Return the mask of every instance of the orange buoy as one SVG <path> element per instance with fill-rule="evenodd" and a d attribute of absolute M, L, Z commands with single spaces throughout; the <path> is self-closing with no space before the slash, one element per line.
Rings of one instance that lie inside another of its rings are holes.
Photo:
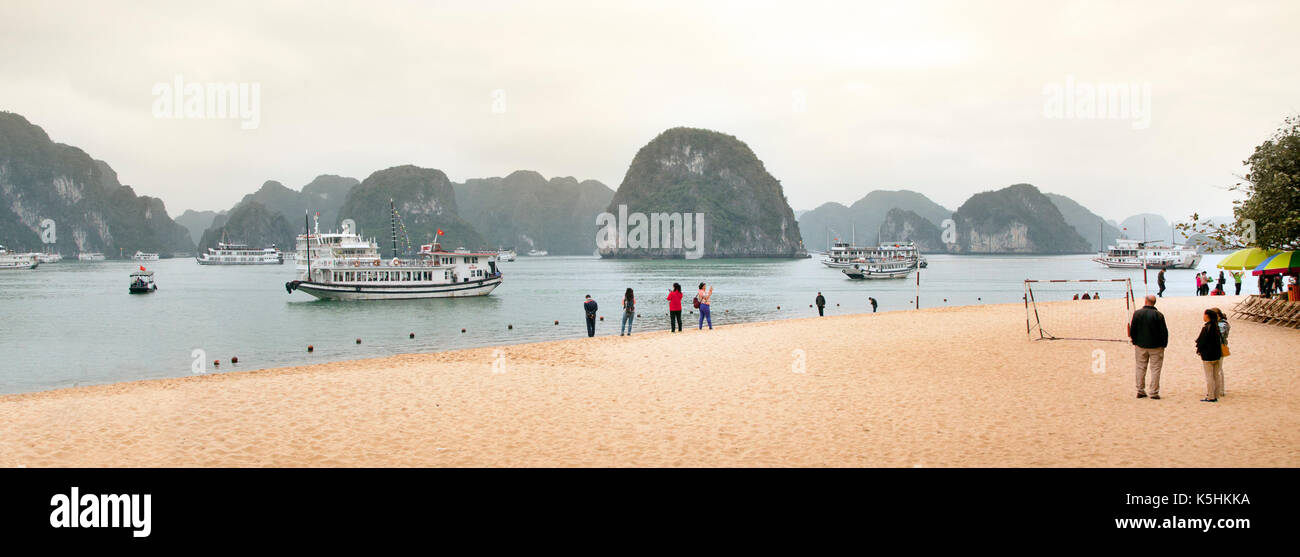
<path fill-rule="evenodd" d="M 232 356 L 230 360 L 232 364 L 237 364 L 238 362 L 238 358 L 234 356 Z"/>
<path fill-rule="evenodd" d="M 219 367 L 220 363 L 220 361 L 215 359 L 213 363 L 214 367 Z"/>
<path fill-rule="evenodd" d="M 415 334 L 412 332 L 410 333 L 409 334 L 409 338 L 413 339 L 415 338 Z"/>
<path fill-rule="evenodd" d="M 461 329 L 461 333 L 465 333 L 467 329 L 463 328 Z"/>
<path fill-rule="evenodd" d="M 781 308 L 781 306 L 778 305 L 777 308 L 779 311 Z"/>
<path fill-rule="evenodd" d="M 357 338 L 355 341 L 356 344 L 361 344 L 361 342 L 362 342 L 360 338 Z"/>
<path fill-rule="evenodd" d="M 558 320 L 555 320 L 554 323 L 554 325 L 558 325 Z"/>
<path fill-rule="evenodd" d="M 308 345 L 307 348 L 307 350 L 309 353 L 314 351 L 314 346 L 312 345 Z"/>
<path fill-rule="evenodd" d="M 508 329 L 511 330 L 513 329 L 513 325 L 512 324 L 508 324 Z"/>

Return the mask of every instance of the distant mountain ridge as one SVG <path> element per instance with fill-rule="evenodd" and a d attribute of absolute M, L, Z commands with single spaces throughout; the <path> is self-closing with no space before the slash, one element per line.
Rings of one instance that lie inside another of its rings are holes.
<path fill-rule="evenodd" d="M 1119 229 L 1072 199 L 1063 195 L 1052 193 L 1043 193 L 1047 198 L 1052 201 L 1068 224 L 1083 238 L 1088 241 L 1092 251 L 1097 252 L 1105 250 L 1107 246 L 1113 245 L 1121 233 Z"/>
<path fill-rule="evenodd" d="M 999 190 L 979 193 L 968 199 L 954 214 L 956 241 L 947 248 L 953 253 L 1010 253 L 1043 254 L 1083 253 L 1089 251 L 1090 244 L 1068 224 L 1051 199 L 1029 184 L 1016 184 Z"/>
<path fill-rule="evenodd" d="M 572 177 L 555 177 L 548 180 L 536 171 L 520 170 L 503 177 L 468 179 L 464 184 L 453 184 L 459 215 L 471 224 L 491 247 L 515 248 L 521 252 L 533 249 L 546 250 L 552 255 L 591 255 L 596 249 L 596 216 L 604 210 L 614 196 L 614 191 L 596 180 L 579 181 Z"/>
<path fill-rule="evenodd" d="M 102 252 L 110 257 L 142 251 L 159 253 L 165 257 L 178 252 L 193 252 L 194 244 L 187 230 L 169 217 L 161 199 L 137 195 L 131 187 L 120 184 L 116 174 L 107 163 L 94 159 L 79 148 L 53 142 L 44 130 L 17 114 L 0 111 L 0 242 L 16 250 L 43 251 L 47 248 L 69 257 L 82 252 Z M 51 229 L 55 242 L 47 246 L 41 236 Z"/>
<path fill-rule="evenodd" d="M 911 212 L 927 220 L 936 227 L 942 226 L 943 221 L 951 217 L 952 212 L 931 200 L 923 194 L 909 190 L 873 190 L 850 206 L 832 202 L 824 204 L 800 217 L 800 228 L 804 235 L 805 245 L 814 250 L 828 250 L 827 235 L 833 240 L 848 241 L 855 239 L 858 245 L 868 245 L 891 239 L 881 237 L 881 227 L 890 211 L 895 208 Z"/>
<path fill-rule="evenodd" d="M 411 165 L 403 165 L 374 172 L 357 186 L 351 189 L 339 211 L 335 226 L 340 228 L 344 219 L 353 219 L 363 237 L 375 237 L 385 257 L 394 257 L 391 238 L 390 201 L 394 202 L 404 228 L 398 231 L 399 238 L 398 255 L 406 251 L 405 239 L 409 237 L 411 251 L 418 250 L 420 245 L 440 241 L 445 249 L 464 247 L 470 249 L 483 249 L 489 246 L 476 229 L 459 215 L 454 187 L 443 171 Z M 440 237 L 436 233 L 441 228 L 445 235 Z"/>
<path fill-rule="evenodd" d="M 259 202 L 250 200 L 242 202 L 224 218 L 222 224 L 208 229 L 203 235 L 199 244 L 202 250 L 216 246 L 224 237 L 228 242 L 245 244 L 254 248 L 275 247 L 283 251 L 293 251 L 295 238 L 301 227 L 296 227 L 281 213 L 271 210 Z"/>

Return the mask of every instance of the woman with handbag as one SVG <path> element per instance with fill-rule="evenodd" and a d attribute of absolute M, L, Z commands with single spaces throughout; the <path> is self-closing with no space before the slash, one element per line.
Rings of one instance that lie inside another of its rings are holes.
<path fill-rule="evenodd" d="M 711 285 L 706 292 L 706 283 L 699 283 L 699 288 L 694 303 L 694 305 L 700 310 L 698 327 L 701 331 L 707 318 L 709 329 L 712 330 L 711 316 L 710 311 L 710 302 L 713 291 Z"/>
<path fill-rule="evenodd" d="M 1203 315 L 1205 323 L 1196 340 L 1197 353 L 1201 358 L 1206 380 L 1206 395 L 1202 402 L 1217 402 L 1220 391 L 1219 383 L 1222 379 L 1222 339 L 1218 323 L 1218 313 L 1211 309 L 1206 309 Z"/>

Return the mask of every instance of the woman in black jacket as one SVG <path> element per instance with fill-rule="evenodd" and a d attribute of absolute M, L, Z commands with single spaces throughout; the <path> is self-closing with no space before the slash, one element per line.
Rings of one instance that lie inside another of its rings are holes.
<path fill-rule="evenodd" d="M 1217 402 L 1218 385 L 1222 378 L 1222 345 L 1217 312 L 1207 308 L 1203 316 L 1205 323 L 1196 340 L 1197 352 L 1202 359 L 1206 380 L 1206 397 L 1201 401 L 1208 402 Z"/>

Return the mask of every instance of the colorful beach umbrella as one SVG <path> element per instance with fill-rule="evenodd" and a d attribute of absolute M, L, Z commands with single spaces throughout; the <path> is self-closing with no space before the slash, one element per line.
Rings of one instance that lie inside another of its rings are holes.
<path fill-rule="evenodd" d="M 1300 272 L 1300 252 L 1294 251 L 1285 251 L 1273 255 L 1259 264 L 1252 272 L 1252 275 L 1295 274 Z"/>
<path fill-rule="evenodd" d="M 1260 248 L 1247 248 L 1236 251 L 1225 258 L 1216 265 L 1219 269 L 1254 269 L 1270 257 L 1278 253 L 1276 250 L 1267 250 Z"/>

